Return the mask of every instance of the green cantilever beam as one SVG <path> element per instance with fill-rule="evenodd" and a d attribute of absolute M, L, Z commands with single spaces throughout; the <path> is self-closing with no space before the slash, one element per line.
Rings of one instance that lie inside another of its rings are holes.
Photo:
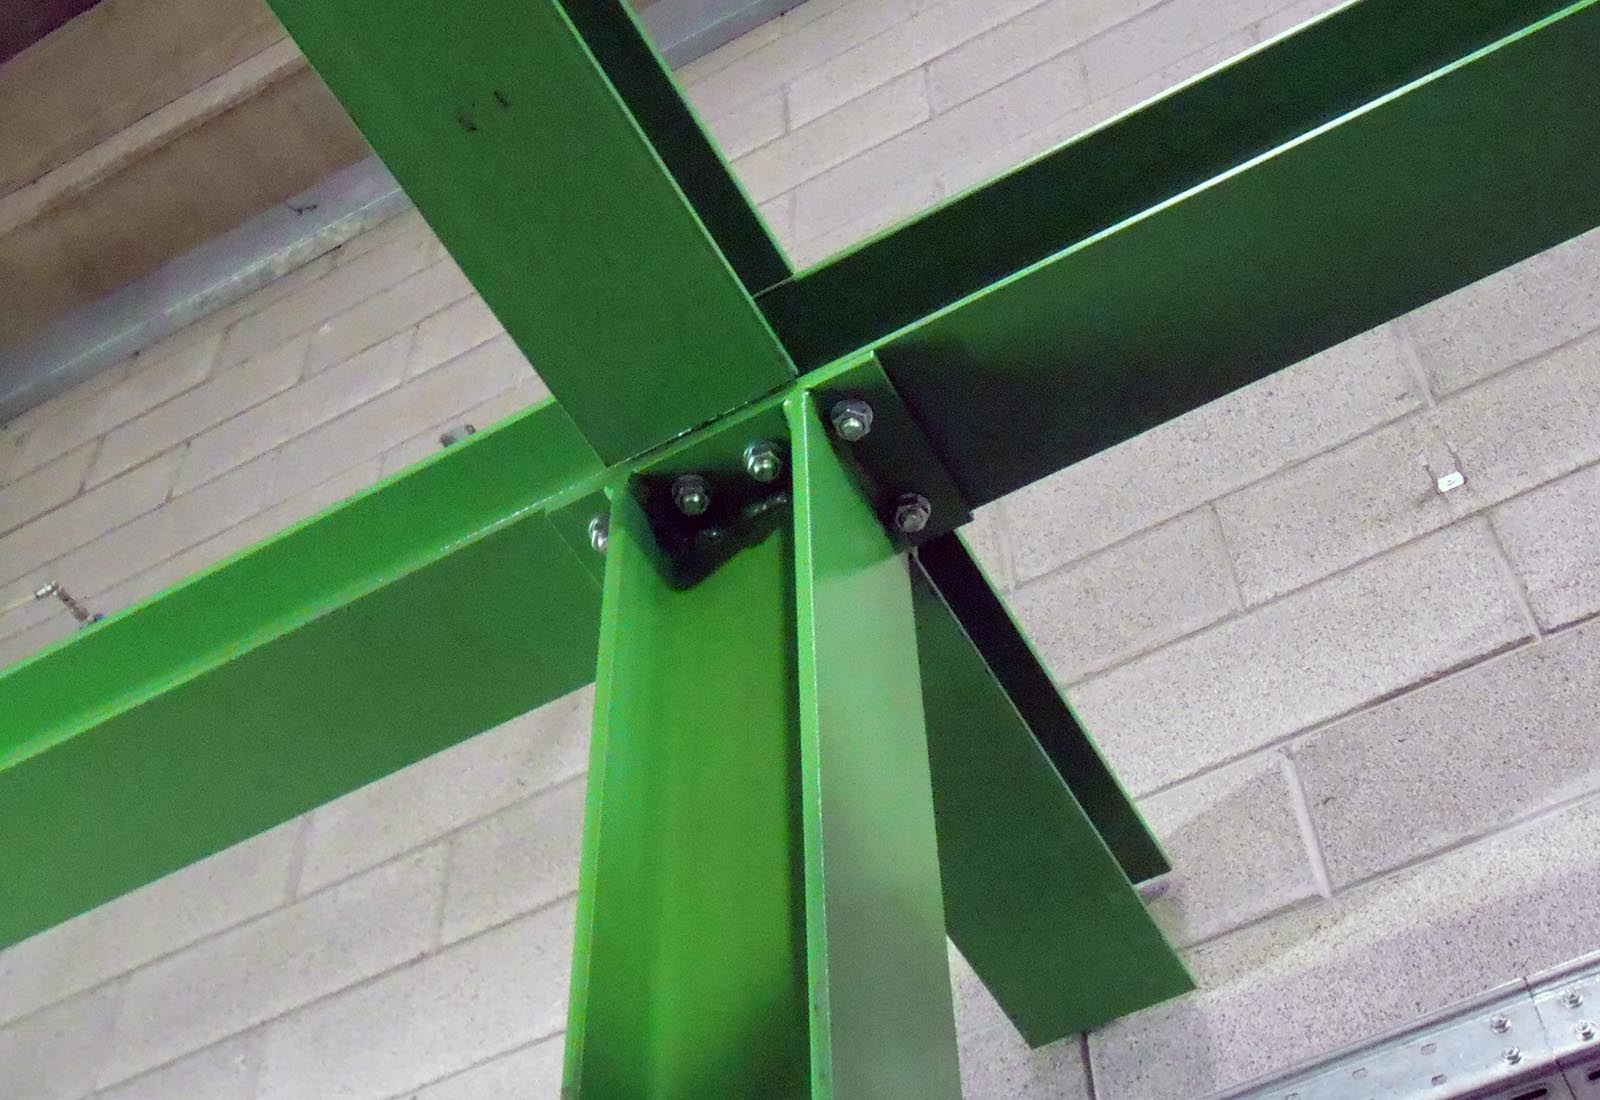
<path fill-rule="evenodd" d="M 20 939 L 554 697 L 599 673 L 565 1091 L 573 1100 L 724 1095 L 850 1100 L 958 1095 L 943 936 L 949 933 L 1030 1042 L 1044 1042 L 1184 991 L 1189 980 L 1131 885 L 1168 869 L 1158 844 L 956 534 L 973 508 L 1600 222 L 1600 0 L 1360 0 L 825 264 L 793 274 L 626 10 L 611 0 L 272 0 L 279 14 L 557 398 L 0 675 L 0 946 Z M 875 414 L 868 434 L 830 423 L 839 401 L 864 402 Z M 907 493 L 929 502 L 926 528 L 894 520 Z"/>

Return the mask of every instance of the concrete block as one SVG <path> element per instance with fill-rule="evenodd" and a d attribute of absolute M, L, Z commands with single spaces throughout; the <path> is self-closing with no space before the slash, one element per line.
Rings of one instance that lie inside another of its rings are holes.
<path fill-rule="evenodd" d="M 945 167 L 941 177 L 946 194 L 954 194 L 980 184 L 1094 128 L 1121 113 L 1248 49 L 1255 40 L 1249 32 L 1237 32 L 1206 46 L 1123 87 L 1049 119 L 1012 142 L 975 151 L 969 156 L 951 160 Z"/>
<path fill-rule="evenodd" d="M 227 368 L 279 345 L 395 285 L 444 258 L 443 248 L 431 234 L 408 234 L 373 249 L 351 261 L 334 267 L 331 271 L 237 322 L 228 332 L 221 353 L 220 366 Z"/>
<path fill-rule="evenodd" d="M 564 1050 L 564 1035 L 555 1035 L 416 1091 L 413 1100 L 558 1100 L 561 1084 Z"/>
<path fill-rule="evenodd" d="M 758 213 L 767 225 L 770 234 L 787 256 L 795 239 L 794 196 L 792 191 L 758 206 Z"/>
<path fill-rule="evenodd" d="M 874 195 L 877 204 L 840 225 L 814 226 L 803 224 L 799 219 L 800 202 L 797 195 L 794 204 L 795 242 L 786 249 L 791 263 L 797 270 L 821 262 L 876 233 L 926 210 L 943 198 L 937 180 L 930 176 L 904 181 Z"/>
<path fill-rule="evenodd" d="M 1438 492 L 1438 477 L 1457 468 L 1436 419 L 1426 412 L 1415 414 L 1274 475 L 1219 500 L 1216 507 L 1246 602 L 1255 604 L 1288 592 L 1450 523 L 1453 518 L 1446 494 Z"/>
<path fill-rule="evenodd" d="M 1282 0 L 1168 0 L 1087 41 L 1081 51 L 1093 98 L 1098 98 L 1135 83 L 1216 41 L 1248 30 L 1252 25 L 1278 7 Z"/>
<path fill-rule="evenodd" d="M 1122 1100 L 1190 1100 L 1290 1067 L 1383 1032 L 1515 978 L 1570 960 L 1592 945 L 1600 878 L 1600 848 L 1576 841 L 1600 829 L 1600 802 L 1592 800 L 1511 831 L 1500 833 L 1411 870 L 1214 941 L 1188 954 L 1200 991 L 1118 1021 L 1089 1037 L 1096 1093 Z"/>
<path fill-rule="evenodd" d="M 925 78 L 921 71 L 913 71 L 881 85 L 741 157 L 733 166 L 754 202 L 764 202 L 808 179 L 915 126 L 929 117 Z"/>
<path fill-rule="evenodd" d="M 16 479 L 0 485 L 0 536 L 9 532 L 73 498 L 81 488 L 94 451 L 92 444 L 86 444 Z"/>
<path fill-rule="evenodd" d="M 1533 812 L 1600 789 L 1600 756 L 1594 752 L 1594 715 L 1600 712 L 1600 625 L 1588 625 L 1505 656 L 1313 734 L 1293 748 L 1335 887 L 1367 878 L 1510 823 Z"/>
<path fill-rule="evenodd" d="M 204 317 L 194 324 L 223 333 L 225 343 L 227 330 L 240 321 L 261 311 L 270 305 L 302 289 L 331 271 L 334 266 L 340 250 L 334 249 L 319 256 L 284 274 L 240 299 Z M 231 368 L 234 362 L 224 362 L 220 354 L 219 361 L 214 369 L 218 373 Z"/>
<path fill-rule="evenodd" d="M 710 76 L 725 69 L 735 61 L 775 42 L 781 35 L 791 16 L 816 10 L 819 16 L 837 5 L 836 0 L 811 0 L 775 19 L 765 21 L 750 31 L 728 42 L 709 53 L 689 62 L 675 71 L 674 76 L 680 88 L 695 105 L 702 118 L 706 116 L 705 106 L 695 100 L 695 89 Z"/>
<path fill-rule="evenodd" d="M 962 159 L 1007 144 L 1088 101 L 1081 63 L 1075 55 L 1065 54 L 1037 66 L 1007 83 L 941 114 L 801 184 L 796 190 L 798 236 L 803 240 L 851 222 L 884 205 L 889 196 L 922 180 L 937 180 L 951 160 Z"/>
<path fill-rule="evenodd" d="M 525 359 L 509 338 L 501 336 L 429 372 L 354 407 L 350 411 L 290 441 L 283 447 L 280 486 L 288 494 L 313 486 L 340 471 L 371 459 L 424 429 L 511 388 L 526 379 L 529 369 Z M 396 341 L 409 339 L 403 334 Z"/>
<path fill-rule="evenodd" d="M 1165 891 L 1149 905 L 1152 914 L 1173 944 L 1184 946 L 1213 937 L 1317 895 L 1318 889 L 1291 801 L 1291 790 L 1281 754 L 1268 751 L 1144 799 L 1139 808 L 1167 851 L 1173 870 Z"/>
<path fill-rule="evenodd" d="M 870 0 L 839 5 L 802 24 L 781 21 L 773 38 L 716 67 L 692 65 L 686 69 L 689 98 L 704 117 L 715 118 L 732 112 L 875 35 L 901 24 L 914 10 L 912 0 Z"/>
<path fill-rule="evenodd" d="M 113 983 L 59 1003 L 0 1030 L 0 1080 L 5 1086 L 6 1094 L 24 1100 L 81 1100 L 91 1092 L 98 1068 L 104 1063 L 120 988 Z"/>
<path fill-rule="evenodd" d="M 1080 716 L 1133 792 L 1146 792 L 1247 753 L 1515 644 L 1529 632 L 1485 523 L 1476 521 L 1451 527 L 1245 615 L 1233 619 L 1083 683 L 1070 693 Z"/>
<path fill-rule="evenodd" d="M 48 620 L 30 628 L 6 636 L 0 643 L 0 669 L 5 669 L 73 633 L 77 625 L 68 616 L 62 615 Z"/>
<path fill-rule="evenodd" d="M 738 107 L 726 114 L 706 120 L 704 124 L 723 155 L 730 162 L 782 136 L 789 129 L 784 93 L 780 90 L 774 90 Z"/>
<path fill-rule="evenodd" d="M 407 378 L 421 374 L 504 333 L 504 329 L 480 297 L 472 294 L 454 304 L 420 321 L 406 371 Z"/>
<path fill-rule="evenodd" d="M 1438 410 L 1467 481 L 1455 496 L 1475 509 L 1492 505 L 1600 459 L 1600 333 L 1567 345 L 1540 360 L 1500 374 L 1441 403 Z"/>
<path fill-rule="evenodd" d="M 1009 496 L 1005 505 L 1015 527 L 1017 578 L 1023 582 L 1252 482 L 1287 465 L 1319 453 L 1419 407 L 1403 346 L 1392 328 L 1383 326 L 1277 373 L 1053 475 Z"/>
<path fill-rule="evenodd" d="M 178 470 L 179 453 L 169 452 L 94 489 L 0 537 L 0 582 L 26 578 L 26 583 L 0 588 L 0 600 L 7 602 L 33 592 L 33 575 L 39 567 L 157 507 L 166 497 Z M 41 577 L 39 583 L 57 578 Z"/>
<path fill-rule="evenodd" d="M 951 985 L 958 1036 L 976 1035 L 998 1028 L 1012 1026 L 1004 1012 L 953 943 L 946 941 L 950 965 Z"/>
<path fill-rule="evenodd" d="M 1600 229 L 1591 231 L 1492 275 L 1415 311 L 1406 320 L 1419 358 L 1436 394 L 1452 393 L 1585 334 L 1600 325 Z"/>
<path fill-rule="evenodd" d="M 472 293 L 471 285 L 454 261 L 445 259 L 407 278 L 396 285 L 325 321 L 312 332 L 305 371 L 314 374 L 382 342 L 455 303 Z"/>
<path fill-rule="evenodd" d="M 1551 630 L 1600 613 L 1600 466 L 1592 466 L 1505 503 L 1493 512 L 1492 522 L 1527 593 L 1530 603 L 1542 629 Z"/>
<path fill-rule="evenodd" d="M 106 429 L 122 422 L 122 418 L 136 416 L 188 390 L 209 376 L 217 359 L 222 334 L 191 325 L 130 358 L 127 377 L 107 392 L 107 400 L 103 403 L 102 424 Z"/>
<path fill-rule="evenodd" d="M 574 913 L 569 904 L 551 908 L 448 948 L 438 954 L 278 1021 L 269 1029 L 260 1085 L 260 1100 L 300 1100 L 305 1097 L 340 1097 L 344 1100 L 378 1100 L 399 1095 L 560 1030 L 566 1012 Z"/>
<path fill-rule="evenodd" d="M 1292 31 L 1342 5 L 1340 0 L 1301 0 L 1282 7 L 1258 22 L 1254 29 L 1259 40 L 1264 42 L 1281 34 Z"/>
<path fill-rule="evenodd" d="M 115 428 L 104 438 L 87 483 L 94 485 L 186 440 L 293 386 L 300 378 L 309 338 L 303 335 L 250 360 L 244 362 L 138 418 Z"/>
<path fill-rule="evenodd" d="M 582 689 L 314 810 L 306 841 L 301 890 L 315 890 L 507 807 L 536 792 L 583 773 L 587 762 L 592 689 Z"/>
<path fill-rule="evenodd" d="M 973 521 L 961 530 L 961 536 L 996 590 L 1007 593 L 1015 586 L 1012 562 L 1011 534 L 1002 502 L 996 502 L 974 510 Z"/>
<path fill-rule="evenodd" d="M 185 495 L 178 496 L 158 508 L 89 543 L 59 560 L 54 567 L 70 588 L 85 595 L 98 595 L 142 570 L 162 562 L 247 520 L 274 498 L 278 458 L 271 453 L 251 461 Z"/>
<path fill-rule="evenodd" d="M 1155 0 L 1047 0 L 1024 11 L 1016 17 L 980 35 L 932 61 L 928 68 L 933 109 L 937 112 L 947 111 L 1066 51 L 1160 1 Z"/>
<path fill-rule="evenodd" d="M 347 265 L 374 250 L 404 241 L 414 243 L 434 235 L 419 211 L 408 207 L 342 244 L 329 255 L 336 265 Z"/>
<path fill-rule="evenodd" d="M 1039 0 L 944 0 L 923 7 L 903 22 L 843 52 L 796 78 L 787 86 L 791 124 L 798 127 L 861 98 L 886 81 L 913 71 L 987 30 L 1035 6 Z"/>
<path fill-rule="evenodd" d="M 67 996 L 92 988 L 148 962 L 279 906 L 287 897 L 300 822 L 291 822 L 234 846 L 8 948 L 0 952 L 0 1022 L 10 1021 Z"/>
<path fill-rule="evenodd" d="M 20 450 L 22 438 L 21 432 L 9 424 L 0 425 L 0 484 L 10 484 L 10 467 Z"/>
<path fill-rule="evenodd" d="M 576 892 L 586 785 L 582 775 L 470 826 L 455 835 L 450 842 L 449 871 L 443 915 L 443 940 L 450 943 Z"/>
<path fill-rule="evenodd" d="M 201 1048 L 424 954 L 434 937 L 443 881 L 443 849 L 436 847 L 385 865 L 353 880 L 221 934 L 139 970 L 129 977 L 119 1013 L 114 1045 L 99 1084 L 110 1085 Z"/>
<path fill-rule="evenodd" d="M 254 1100 L 262 1033 L 257 1030 L 213 1046 L 95 1094 L 95 1100 Z"/>
<path fill-rule="evenodd" d="M 195 437 L 190 443 L 178 481 L 178 492 L 187 491 L 250 459 L 274 449 L 353 408 L 360 407 L 400 382 L 409 352 L 411 333 L 405 332 L 337 365 Z"/>
<path fill-rule="evenodd" d="M 1092 1095 L 1082 1040 L 1074 1036 L 1038 1049 L 1030 1049 L 1013 1027 L 1009 1024 L 961 1037 L 959 1049 L 963 1100 L 1090 1100 Z"/>
<path fill-rule="evenodd" d="M 1055 677 L 1069 684 L 1219 620 L 1239 608 L 1239 599 L 1214 515 L 1203 508 L 1145 532 L 1085 560 L 1019 587 L 1012 601 L 1013 613 L 1032 639 Z"/>
<path fill-rule="evenodd" d="M 528 371 L 519 382 L 481 402 L 435 423 L 404 442 L 384 452 L 380 460 L 384 477 L 438 453 L 443 447 L 441 437 L 446 430 L 469 423 L 479 431 L 487 430 L 505 419 L 547 399 L 550 393 L 538 376 Z"/>

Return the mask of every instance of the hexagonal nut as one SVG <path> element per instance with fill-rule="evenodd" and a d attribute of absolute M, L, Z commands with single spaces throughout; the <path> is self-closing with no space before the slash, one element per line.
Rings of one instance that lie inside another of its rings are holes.
<path fill-rule="evenodd" d="M 905 534 L 916 534 L 925 529 L 931 517 L 932 507 L 927 498 L 919 494 L 907 493 L 897 499 L 893 515 L 893 522 L 896 529 Z"/>
<path fill-rule="evenodd" d="M 685 516 L 694 517 L 702 515 L 709 509 L 711 500 L 709 486 L 704 478 L 696 474 L 684 474 L 674 479 L 671 489 L 672 500 L 676 508 Z"/>
<path fill-rule="evenodd" d="M 830 414 L 830 420 L 837 436 L 846 442 L 857 442 L 870 433 L 874 415 L 871 406 L 864 400 L 857 398 L 848 398 L 838 401 L 833 407 Z"/>
<path fill-rule="evenodd" d="M 751 443 L 746 449 L 743 456 L 744 464 L 747 474 L 754 480 L 760 483 L 770 483 L 778 479 L 782 472 L 783 460 L 782 453 L 776 444 L 766 439 Z"/>

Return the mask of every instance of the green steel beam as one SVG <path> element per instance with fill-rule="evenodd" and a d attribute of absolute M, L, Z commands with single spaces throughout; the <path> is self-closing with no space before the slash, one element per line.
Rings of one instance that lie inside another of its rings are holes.
<path fill-rule="evenodd" d="M 955 622 L 949 629 L 964 633 L 988 667 L 990 678 L 1025 725 L 1130 880 L 1143 883 L 1171 870 L 1164 852 L 1001 599 L 959 536 L 952 533 L 919 545 L 917 553 L 918 570 L 933 587 Z M 919 604 L 918 637 L 932 629 L 922 620 L 929 603 Z M 996 723 L 1009 726 L 1012 720 L 1000 713 Z M 1002 712 L 1007 708 L 997 699 L 992 705 Z M 930 713 L 942 714 L 941 708 L 929 707 Z M 936 664 L 930 675 L 941 677 Z M 924 676 L 931 672 L 925 659 Z"/>
<path fill-rule="evenodd" d="M 929 764 L 908 570 L 869 504 L 832 449 L 812 395 L 800 391 L 785 404 L 793 453 L 794 560 L 798 613 L 800 775 L 803 789 L 813 1100 L 957 1100 L 961 1097 Z"/>
<path fill-rule="evenodd" d="M 950 936 L 1026 1040 L 1035 1046 L 1089 1029 L 1193 988 L 1185 969 L 1149 915 L 1104 835 L 1069 787 L 1074 777 L 1064 779 L 970 636 L 925 572 L 913 570 L 916 620 L 946 916 Z"/>
<path fill-rule="evenodd" d="M 954 1100 L 960 1096 L 936 840 L 908 573 L 875 515 L 830 448 L 808 395 L 786 403 L 793 454 L 793 522 L 764 528 L 713 572 L 685 588 L 632 492 L 615 492 L 606 562 L 604 619 L 580 883 L 564 1094 L 577 1100 L 742 1096 L 820 1100 Z"/>
<path fill-rule="evenodd" d="M 760 297 L 761 304 L 802 370 L 864 345 L 873 347 L 973 508 L 1600 223 L 1600 142 L 1594 141 L 1600 102 L 1600 10 L 1592 0 L 1568 5 L 1520 0 L 1364 0 L 1197 81 Z"/>
<path fill-rule="evenodd" d="M 597 460 L 558 407 L 543 405 L 70 639 L 0 674 L 0 876 L 0 947 L 9 944 L 283 821 L 588 682 L 597 632 L 599 588 L 540 509 L 540 502 L 599 471 Z"/>
<path fill-rule="evenodd" d="M 694 180 L 676 180 L 556 0 L 489 0 L 468 4 L 415 0 L 272 0 L 273 9 L 595 450 L 609 463 L 640 453 L 785 383 L 793 368 L 683 189 Z M 716 176 L 701 151 L 672 154 L 677 164 L 698 159 L 707 178 Z M 657 80 L 656 93 L 671 93 L 670 81 Z"/>
<path fill-rule="evenodd" d="M 611 518 L 567 1041 L 565 1096 L 573 1100 L 670 1100 L 693 1096 L 753 1096 L 800 1100 L 808 1095 L 805 923 L 790 549 L 781 532 L 745 549 L 693 589 L 677 588 L 638 504 L 619 490 Z"/>

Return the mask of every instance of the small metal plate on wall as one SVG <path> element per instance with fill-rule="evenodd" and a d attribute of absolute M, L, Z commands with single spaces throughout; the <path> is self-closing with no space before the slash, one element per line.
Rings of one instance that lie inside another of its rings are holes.
<path fill-rule="evenodd" d="M 1212 1100 L 1504 1100 L 1600 1100 L 1600 956 L 1583 957 L 1556 969 L 1518 982 L 1379 1039 L 1342 1051 L 1303 1069 L 1214 1096 Z"/>

